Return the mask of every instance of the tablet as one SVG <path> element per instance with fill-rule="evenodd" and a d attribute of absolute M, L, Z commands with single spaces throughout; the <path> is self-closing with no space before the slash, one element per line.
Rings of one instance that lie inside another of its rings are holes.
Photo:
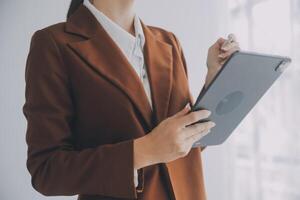
<path fill-rule="evenodd" d="M 225 62 L 223 66 L 208 86 L 205 91 L 201 92 L 197 98 L 195 104 L 192 106 L 191 111 L 206 109 L 212 112 L 208 119 L 197 121 L 196 123 L 210 120 L 216 123 L 216 126 L 211 129 L 211 132 L 192 145 L 194 147 L 203 146 L 218 145 L 223 143 L 228 138 L 243 119 L 250 111 L 276 80 L 284 71 L 291 61 L 291 58 L 286 57 L 241 51 L 237 51 L 231 55 L 229 59 Z"/>

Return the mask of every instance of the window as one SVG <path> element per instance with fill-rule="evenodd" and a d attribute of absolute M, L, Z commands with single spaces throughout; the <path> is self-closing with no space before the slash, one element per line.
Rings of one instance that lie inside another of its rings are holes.
<path fill-rule="evenodd" d="M 289 68 L 271 88 L 249 114 L 235 132 L 229 139 L 230 147 L 230 173 L 233 177 L 230 181 L 231 186 L 230 199 L 235 200 L 270 200 L 300 200 L 300 67 L 300 0 L 229 0 L 230 17 L 229 24 L 229 31 L 236 33 L 241 45 L 242 49 L 261 52 L 265 52 L 290 56 L 293 61 Z"/>

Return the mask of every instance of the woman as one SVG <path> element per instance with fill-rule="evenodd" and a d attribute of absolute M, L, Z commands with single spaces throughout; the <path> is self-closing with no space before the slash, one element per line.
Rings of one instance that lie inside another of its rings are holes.
<path fill-rule="evenodd" d="M 206 110 L 190 112 L 187 105 L 194 103 L 188 85 L 187 68 L 183 52 L 177 37 L 172 33 L 161 28 L 145 25 L 136 15 L 133 8 L 134 0 L 104 0 L 84 1 L 72 0 L 66 22 L 54 24 L 37 31 L 33 34 L 26 65 L 26 101 L 23 108 L 28 124 L 26 136 L 28 147 L 27 167 L 32 177 L 32 185 L 39 192 L 47 196 L 64 195 L 79 195 L 78 199 L 84 200 L 117 199 L 146 199 L 157 200 L 174 199 L 179 200 L 206 199 L 203 179 L 200 148 L 191 148 L 192 144 L 208 133 L 215 124 L 211 122 L 191 124 L 209 116 L 210 112 Z M 220 38 L 208 51 L 208 72 L 205 85 L 209 83 L 227 58 L 235 51 L 239 49 L 237 42 L 227 43 L 225 39 Z"/>

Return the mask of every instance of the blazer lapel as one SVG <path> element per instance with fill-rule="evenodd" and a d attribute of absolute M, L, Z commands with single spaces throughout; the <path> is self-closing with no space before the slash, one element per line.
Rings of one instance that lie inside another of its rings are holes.
<path fill-rule="evenodd" d="M 165 42 L 158 40 L 152 32 L 147 25 L 146 26 L 141 19 L 141 23 L 144 31 L 146 43 L 145 42 L 144 53 L 145 62 L 147 66 L 147 71 L 149 75 L 149 82 L 150 80 L 152 98 L 155 106 L 154 105 L 156 120 L 156 124 L 157 124 L 167 117 L 171 91 L 172 81 L 173 81 L 172 76 L 173 72 L 172 67 L 173 63 L 172 56 L 172 46 Z"/>
<path fill-rule="evenodd" d="M 153 114 L 157 122 L 161 120 L 166 116 L 170 94 L 171 84 L 172 79 L 171 75 L 172 57 L 172 46 L 166 43 L 157 40 L 150 30 L 146 25 L 142 24 L 144 31 L 146 41 L 144 50 L 145 62 L 149 78 L 151 91 L 151 96 L 153 104 L 153 112 L 152 111 L 144 89 L 142 82 L 121 50 L 110 37 L 90 11 L 82 4 L 78 9 L 67 21 L 65 31 L 70 33 L 79 35 L 85 37 L 86 40 L 72 42 L 68 43 L 69 47 L 92 67 L 97 73 L 105 78 L 122 91 L 129 99 L 140 113 L 149 128 L 153 128 Z"/>

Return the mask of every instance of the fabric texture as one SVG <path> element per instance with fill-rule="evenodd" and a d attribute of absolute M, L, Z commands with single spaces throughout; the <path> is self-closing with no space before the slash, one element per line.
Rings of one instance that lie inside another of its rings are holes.
<path fill-rule="evenodd" d="M 200 148 L 193 148 L 186 156 L 168 163 L 161 163 L 145 167 L 138 170 L 138 187 L 134 183 L 134 144 L 134 139 L 145 136 L 163 120 L 179 111 L 188 103 L 194 104 L 189 88 L 186 64 L 181 46 L 177 38 L 173 33 L 158 27 L 147 25 L 141 20 L 141 24 L 145 35 L 144 57 L 151 90 L 152 109 L 144 88 L 138 76 L 120 49 L 89 10 L 82 4 L 67 21 L 55 24 L 36 31 L 32 36 L 26 64 L 25 76 L 26 86 L 23 112 L 27 120 L 26 140 L 28 147 L 26 167 L 31 175 L 32 186 L 39 192 L 47 196 L 64 196 L 77 195 L 80 200 L 122 199 L 161 200 L 201 200 L 206 199 Z"/>
<path fill-rule="evenodd" d="M 134 69 L 141 80 L 151 106 L 152 107 L 150 87 L 147 72 L 145 68 L 146 67 L 144 61 L 143 50 L 145 39 L 141 23 L 139 17 L 135 13 L 134 20 L 134 24 L 133 22 L 135 32 L 135 36 L 129 33 L 99 10 L 88 0 L 84 0 L 83 5 L 87 7 L 95 17 L 112 39 L 125 55 L 128 61 Z M 134 181 L 136 188 L 138 184 L 138 175 L 137 170 L 134 170 Z"/>

